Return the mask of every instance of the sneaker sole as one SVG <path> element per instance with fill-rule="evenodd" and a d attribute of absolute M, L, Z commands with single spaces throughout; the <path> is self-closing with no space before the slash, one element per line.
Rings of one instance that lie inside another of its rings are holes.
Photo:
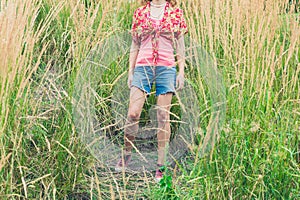
<path fill-rule="evenodd" d="M 122 172 L 123 170 L 126 171 L 127 171 L 127 170 L 126 166 L 125 168 L 121 167 L 116 167 L 114 168 L 116 172 Z"/>
<path fill-rule="evenodd" d="M 160 182 L 162 178 L 155 178 L 157 177 L 154 178 L 156 183 L 159 183 Z"/>

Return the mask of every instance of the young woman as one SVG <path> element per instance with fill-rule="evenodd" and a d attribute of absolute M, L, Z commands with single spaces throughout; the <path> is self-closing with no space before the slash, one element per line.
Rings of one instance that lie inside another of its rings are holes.
<path fill-rule="evenodd" d="M 172 97 L 176 91 L 182 89 L 184 85 L 184 66 L 185 62 L 184 51 L 184 39 L 183 35 L 188 32 L 182 9 L 176 7 L 176 0 L 143 0 L 143 6 L 139 7 L 134 13 L 132 27 L 132 42 L 129 61 L 128 87 L 130 88 L 130 99 L 127 120 L 125 127 L 124 144 L 125 142 L 124 154 L 115 167 L 116 171 L 120 171 L 127 166 L 131 158 L 131 153 L 135 137 L 138 130 L 138 124 L 140 116 L 145 100 L 150 93 L 153 83 L 155 83 L 157 100 L 157 113 L 158 127 L 157 131 L 158 147 L 158 153 L 157 168 L 155 177 L 158 182 L 163 176 L 162 166 L 164 165 L 166 150 L 170 136 L 170 110 Z M 176 77 L 176 64 L 179 70 Z"/>

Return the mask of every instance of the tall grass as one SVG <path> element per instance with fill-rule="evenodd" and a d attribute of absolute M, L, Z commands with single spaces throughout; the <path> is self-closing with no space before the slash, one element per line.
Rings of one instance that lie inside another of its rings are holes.
<path fill-rule="evenodd" d="M 131 18 L 134 9 L 138 6 L 137 2 L 109 0 L 98 1 L 86 0 L 82 1 L 68 0 L 64 1 L 48 0 L 17 0 L 11 1 L 1 0 L 0 7 L 0 105 L 1 109 L 0 134 L 0 199 L 129 199 L 134 198 L 157 199 L 171 198 L 188 199 L 300 199 L 299 138 L 300 125 L 299 58 L 299 15 L 292 9 L 286 9 L 289 1 L 227 0 L 214 1 L 194 0 L 179 1 L 189 26 L 189 36 L 200 44 L 213 56 L 226 83 L 227 106 L 226 123 L 209 158 L 196 158 L 196 152 L 192 151 L 169 174 L 172 178 L 172 186 L 167 190 L 153 183 L 150 173 L 134 175 L 128 174 L 114 174 L 100 162 L 96 162 L 78 138 L 72 116 L 72 97 L 74 82 L 80 67 L 91 49 L 113 33 L 130 28 Z M 205 84 L 196 66 L 187 66 L 187 79 L 195 84 L 200 95 L 199 104 L 203 110 L 208 108 Z M 104 81 L 111 83 L 115 81 L 115 74 L 107 73 Z M 98 94 L 109 95 L 111 88 L 102 87 Z M 109 115 L 109 109 L 103 113 Z M 201 128 L 205 129 L 204 120 Z"/>

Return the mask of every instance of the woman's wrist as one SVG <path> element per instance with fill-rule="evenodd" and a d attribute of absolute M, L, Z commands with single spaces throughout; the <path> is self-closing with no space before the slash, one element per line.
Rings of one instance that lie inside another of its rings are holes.
<path fill-rule="evenodd" d="M 184 77 L 184 69 L 183 68 L 179 68 L 178 75 L 183 75 Z"/>

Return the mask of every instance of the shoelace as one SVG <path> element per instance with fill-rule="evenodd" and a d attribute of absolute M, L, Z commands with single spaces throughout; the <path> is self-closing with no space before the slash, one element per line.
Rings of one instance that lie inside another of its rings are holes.
<path fill-rule="evenodd" d="M 156 176 L 161 176 L 162 178 L 163 174 L 163 170 L 162 172 L 159 168 L 156 172 Z"/>

